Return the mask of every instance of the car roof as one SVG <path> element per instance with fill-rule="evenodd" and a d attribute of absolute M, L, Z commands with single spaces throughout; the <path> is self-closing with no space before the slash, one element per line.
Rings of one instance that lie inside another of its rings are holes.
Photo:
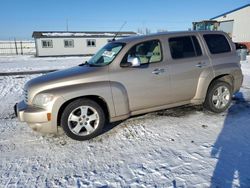
<path fill-rule="evenodd" d="M 115 40 L 114 42 L 130 43 L 131 42 L 141 41 L 149 39 L 151 39 L 163 36 L 169 36 L 178 35 L 176 36 L 183 35 L 192 35 L 192 34 L 196 35 L 197 33 L 204 34 L 225 34 L 224 32 L 220 31 L 207 31 L 203 30 L 205 31 L 179 31 L 163 32 L 155 33 L 147 35 L 139 35 L 135 36 L 127 37 L 120 39 Z"/>

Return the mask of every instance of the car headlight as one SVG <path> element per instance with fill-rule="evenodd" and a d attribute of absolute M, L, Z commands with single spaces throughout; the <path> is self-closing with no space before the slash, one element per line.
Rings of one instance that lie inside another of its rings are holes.
<path fill-rule="evenodd" d="M 32 104 L 35 105 L 43 107 L 47 106 L 54 98 L 55 97 L 51 94 L 39 94 L 35 96 L 33 100 Z"/>

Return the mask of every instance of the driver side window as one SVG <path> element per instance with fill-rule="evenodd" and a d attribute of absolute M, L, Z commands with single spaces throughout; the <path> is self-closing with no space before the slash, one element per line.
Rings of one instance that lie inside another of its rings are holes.
<path fill-rule="evenodd" d="M 130 49 L 124 57 L 122 62 L 127 62 L 128 57 L 136 57 L 139 59 L 140 63 L 140 64 L 144 64 L 160 62 L 162 59 L 162 54 L 161 45 L 159 41 L 157 40 L 151 40 L 153 41 L 149 41 L 137 44 Z"/>

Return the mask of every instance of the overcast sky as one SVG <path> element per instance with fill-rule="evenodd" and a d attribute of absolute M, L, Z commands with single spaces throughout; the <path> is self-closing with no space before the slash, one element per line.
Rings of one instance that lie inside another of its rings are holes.
<path fill-rule="evenodd" d="M 210 18 L 239 7 L 250 3 L 250 0 L 208 0 L 206 1 L 198 0 L 122 0 L 74 0 L 1 0 L 0 5 L 0 39 L 12 39 L 15 37 L 18 39 L 31 39 L 32 31 L 65 31 L 67 23 L 70 31 L 117 31 L 125 21 L 127 22 L 123 30 L 130 31 L 137 31 L 138 28 L 148 28 L 153 32 L 159 29 L 170 30 L 168 31 L 179 30 L 186 30 L 192 27 L 192 22 Z"/>

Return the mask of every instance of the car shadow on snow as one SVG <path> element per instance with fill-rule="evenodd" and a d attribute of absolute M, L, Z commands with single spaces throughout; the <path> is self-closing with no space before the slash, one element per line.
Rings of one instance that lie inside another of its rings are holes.
<path fill-rule="evenodd" d="M 239 91 L 235 96 L 233 103 L 229 109 L 227 115 L 225 119 L 223 128 L 218 137 L 212 148 L 211 152 L 211 156 L 218 159 L 217 163 L 214 170 L 211 180 L 211 187 L 223 187 L 223 188 L 239 186 L 240 187 L 250 187 L 250 123 L 250 106 L 249 102 L 245 100 L 243 94 Z"/>
<path fill-rule="evenodd" d="M 186 116 L 194 113 L 195 112 L 201 111 L 206 112 L 203 108 L 203 106 L 202 105 L 194 106 L 187 105 L 183 106 L 171 108 L 164 110 L 162 110 L 154 113 L 158 116 L 162 116 L 179 117 Z"/>
<path fill-rule="evenodd" d="M 145 120 L 155 118 L 160 116 L 177 117 L 175 118 L 186 116 L 194 113 L 197 112 L 203 111 L 204 113 L 208 112 L 204 110 L 202 106 L 192 106 L 186 105 L 188 106 L 183 106 L 171 108 L 154 112 L 136 115 L 137 116 L 133 116 L 125 120 L 122 120 L 117 122 L 109 123 L 105 126 L 103 130 L 97 137 L 107 136 L 112 130 L 118 126 L 125 124 L 126 124 L 127 121 L 134 125 L 135 126 L 140 120 L 145 121 Z"/>

